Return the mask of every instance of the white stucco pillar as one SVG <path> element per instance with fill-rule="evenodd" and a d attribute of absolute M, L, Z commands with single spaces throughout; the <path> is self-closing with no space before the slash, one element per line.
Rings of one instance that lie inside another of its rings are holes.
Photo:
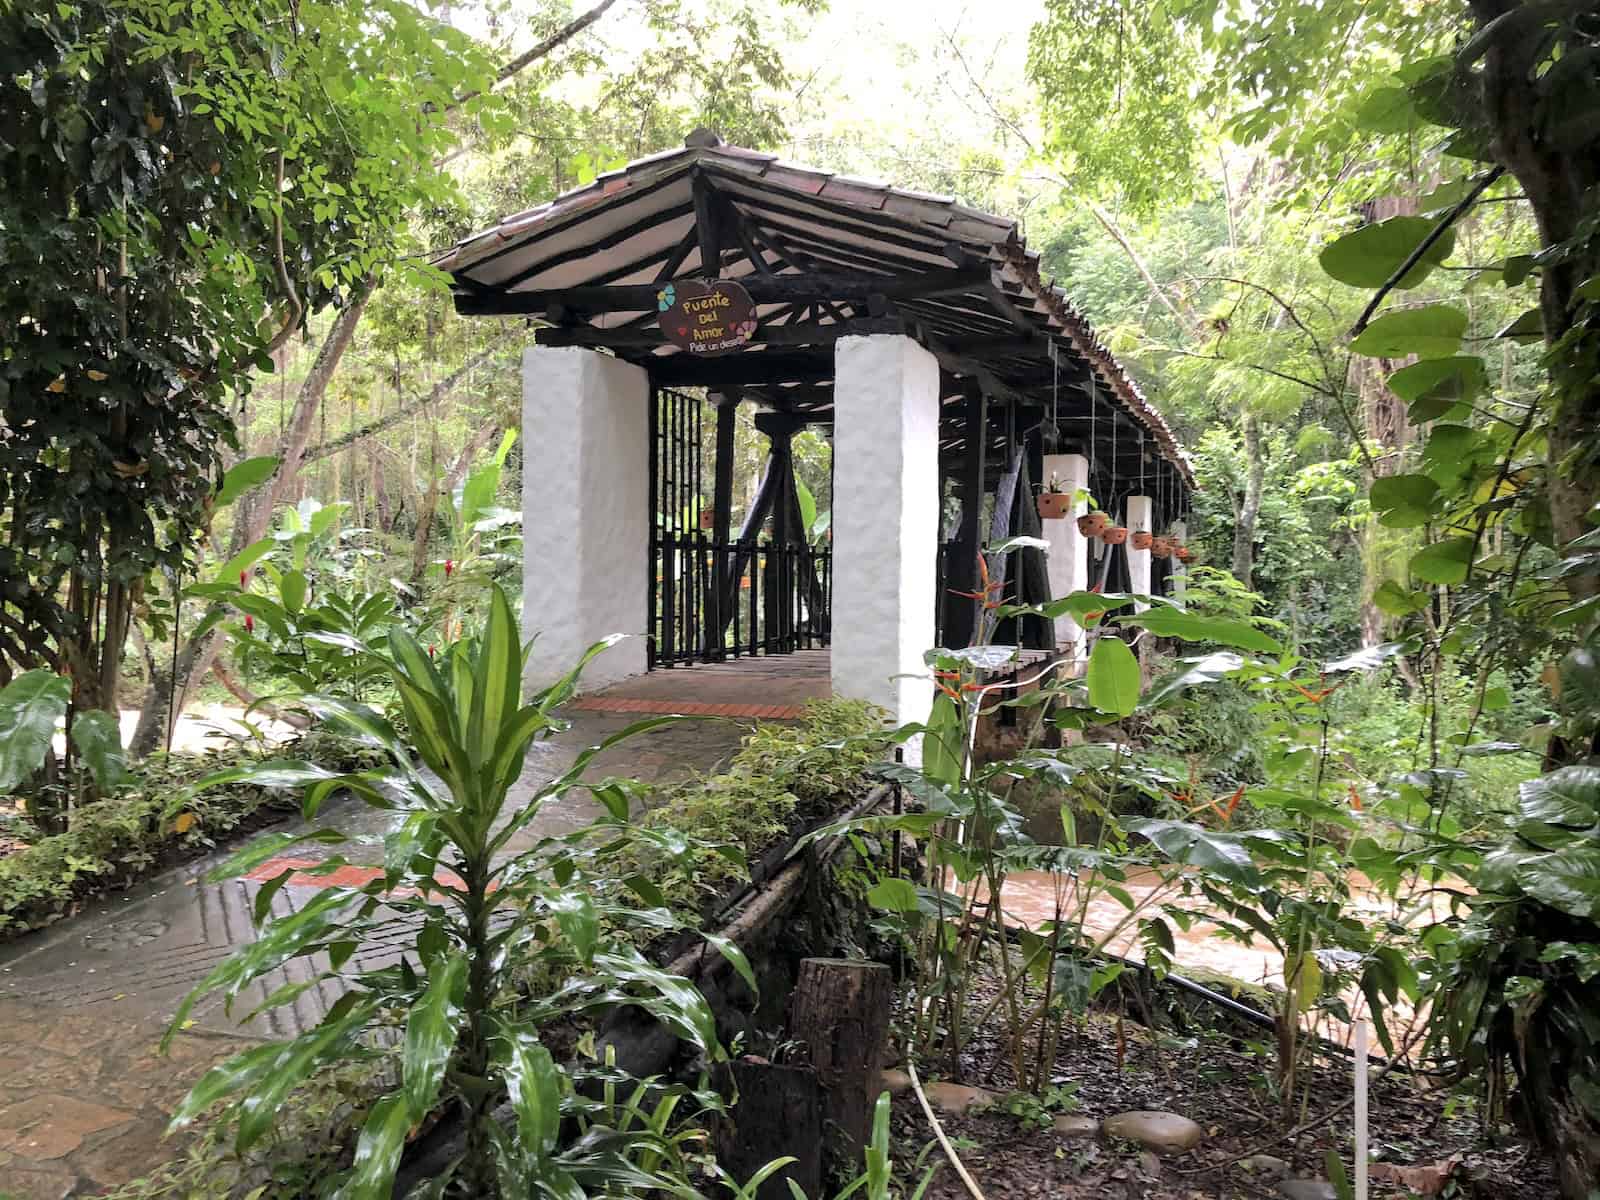
<path fill-rule="evenodd" d="M 1174 556 L 1170 562 L 1169 593 L 1175 599 L 1181 601 L 1186 593 L 1186 578 L 1188 567 Z M 1176 542 L 1185 542 L 1187 538 L 1186 522 L 1176 520 L 1171 527 L 1171 532 Z"/>
<path fill-rule="evenodd" d="M 1089 588 L 1088 541 L 1077 529 L 1077 518 L 1088 511 L 1087 499 L 1074 503 L 1066 518 L 1042 520 L 1043 536 L 1049 544 L 1047 567 L 1051 599 L 1057 599 Z M 1043 480 L 1048 484 L 1053 477 L 1059 480 L 1061 489 L 1069 494 L 1087 490 L 1088 462 L 1085 456 L 1077 454 L 1054 454 L 1043 457 Z M 1083 630 L 1070 616 L 1063 615 L 1055 620 L 1055 634 L 1058 651 L 1069 642 L 1076 643 L 1075 655 L 1082 658 L 1085 652 Z"/>
<path fill-rule="evenodd" d="M 529 347 L 523 355 L 523 636 L 536 637 L 524 677 L 529 687 L 547 686 L 569 670 L 589 645 L 612 633 L 634 635 L 601 654 L 585 668 L 580 687 L 587 691 L 646 671 L 647 612 L 649 380 L 643 368 L 582 348 Z"/>
<path fill-rule="evenodd" d="M 1127 498 L 1125 510 L 1125 523 L 1129 530 L 1129 540 L 1126 544 L 1130 578 L 1130 590 L 1136 594 L 1150 595 L 1152 574 L 1151 567 L 1152 555 L 1150 549 L 1136 550 L 1132 544 L 1133 535 L 1138 532 L 1153 532 L 1153 507 L 1151 497 L 1135 495 Z M 1148 608 L 1148 604 L 1136 603 L 1135 611 L 1142 611 Z"/>
<path fill-rule="evenodd" d="M 864 699 L 886 708 L 897 722 L 925 721 L 931 705 L 933 686 L 922 655 L 934 645 L 938 506 L 939 369 L 935 358 L 912 339 L 897 334 L 842 338 L 836 345 L 833 508 L 832 685 L 835 695 Z"/>

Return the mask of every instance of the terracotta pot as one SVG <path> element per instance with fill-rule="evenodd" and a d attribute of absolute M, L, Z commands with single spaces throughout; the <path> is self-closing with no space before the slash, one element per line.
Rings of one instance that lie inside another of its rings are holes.
<path fill-rule="evenodd" d="M 1070 513 L 1073 499 L 1069 493 L 1050 492 L 1041 492 L 1037 498 L 1037 506 L 1040 517 L 1044 519 L 1063 519 Z"/>
<path fill-rule="evenodd" d="M 1086 537 L 1098 536 L 1110 523 L 1110 517 L 1103 511 L 1095 510 L 1080 516 L 1077 520 L 1077 526 L 1081 534 Z"/>
<path fill-rule="evenodd" d="M 1131 533 L 1130 543 L 1134 550 L 1147 550 L 1151 548 L 1154 539 L 1151 531 L 1139 530 Z"/>
<path fill-rule="evenodd" d="M 1103 542 L 1108 545 L 1121 545 L 1127 540 L 1129 532 L 1128 527 L 1111 525 L 1105 528 L 1100 535 Z"/>
<path fill-rule="evenodd" d="M 699 523 L 702 530 L 709 530 L 714 527 L 715 519 L 715 515 L 714 510 L 702 510 L 700 513 Z"/>
<path fill-rule="evenodd" d="M 1191 562 L 1196 558 L 1196 552 L 1186 546 L 1178 546 L 1174 552 L 1179 561 L 1186 564 Z"/>
<path fill-rule="evenodd" d="M 1155 558 L 1166 559 L 1172 555 L 1174 546 L 1172 539 L 1166 536 L 1153 538 L 1152 553 Z"/>

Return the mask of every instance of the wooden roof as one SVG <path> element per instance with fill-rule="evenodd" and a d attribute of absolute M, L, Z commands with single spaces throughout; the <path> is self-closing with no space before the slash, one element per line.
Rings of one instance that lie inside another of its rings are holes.
<path fill-rule="evenodd" d="M 949 400 L 981 388 L 992 400 L 1043 413 L 1059 447 L 1086 449 L 1092 430 L 1102 462 L 1115 444 L 1117 465 L 1146 441 L 1150 464 L 1165 464 L 1186 487 L 1194 484 L 1187 458 L 1166 424 L 1060 288 L 1045 282 L 1015 222 L 962 205 L 954 197 L 925 194 L 785 162 L 770 154 L 725 145 L 713 134 L 697 130 L 683 148 L 648 156 L 465 239 L 434 260 L 452 276 L 457 310 L 466 315 L 521 315 L 544 319 L 539 344 L 603 347 L 646 366 L 658 383 L 736 391 L 818 421 L 832 420 L 832 342 L 851 333 L 906 332 L 937 356 Z M 719 357 L 691 356 L 665 344 L 656 322 L 655 292 L 668 281 L 714 277 L 740 280 L 756 302 L 761 327 L 749 348 Z M 956 441 L 964 442 L 955 404 L 944 421 Z"/>

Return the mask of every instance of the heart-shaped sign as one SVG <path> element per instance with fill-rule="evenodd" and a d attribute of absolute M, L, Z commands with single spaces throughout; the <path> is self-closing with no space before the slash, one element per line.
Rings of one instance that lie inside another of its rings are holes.
<path fill-rule="evenodd" d="M 698 281 L 685 279 L 663 287 L 658 294 L 660 328 L 669 341 L 692 355 L 713 355 L 737 349 L 751 342 L 757 327 L 755 304 L 746 289 L 733 280 Z"/>

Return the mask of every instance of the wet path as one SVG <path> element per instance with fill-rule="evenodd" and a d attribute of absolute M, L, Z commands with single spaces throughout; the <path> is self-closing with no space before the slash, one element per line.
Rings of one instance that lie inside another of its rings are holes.
<path fill-rule="evenodd" d="M 307 977 L 301 963 L 277 970 L 240 996 L 230 1017 L 218 999 L 203 1002 L 165 1060 L 154 1047 L 182 997 L 234 948 L 253 939 L 252 909 L 262 881 L 279 867 L 215 886 L 201 881 L 215 859 L 193 863 L 96 904 L 86 913 L 0 948 L 0 1196 L 44 1200 L 95 1192 L 141 1176 L 174 1152 L 160 1137 L 170 1110 L 208 1065 L 259 1038 L 289 1035 L 318 1021 L 338 993 L 331 984 L 306 991 L 291 1005 L 242 1025 L 237 1021 L 275 988 Z M 656 783 L 715 768 L 735 750 L 746 727 L 727 721 L 697 721 L 651 731 L 598 757 L 587 772 L 594 780 L 618 774 Z M 513 809 L 572 763 L 577 753 L 637 719 L 625 713 L 579 712 L 569 732 L 535 747 L 508 804 Z M 317 824 L 337 827 L 352 839 L 335 849 L 354 863 L 382 863 L 382 840 L 395 816 L 348 799 L 329 803 Z M 598 810 L 585 792 L 546 805 L 516 842 L 569 831 L 588 822 Z M 272 900 L 274 913 L 296 912 L 320 887 L 370 878 L 353 867 L 358 877 L 307 877 L 281 889 Z M 380 966 L 398 956 L 406 934 L 398 930 L 389 941 L 367 945 L 356 958 L 357 967 Z M 320 851 L 295 847 L 289 853 L 297 860 L 315 859 Z"/>

